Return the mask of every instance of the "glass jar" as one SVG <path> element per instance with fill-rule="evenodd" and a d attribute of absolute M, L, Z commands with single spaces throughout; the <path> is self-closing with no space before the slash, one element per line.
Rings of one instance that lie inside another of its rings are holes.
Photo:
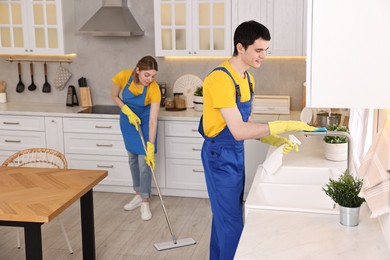
<path fill-rule="evenodd" d="M 186 108 L 186 106 L 185 101 L 183 97 L 183 93 L 174 93 L 174 100 L 175 108 L 180 108 L 178 109 Z"/>
<path fill-rule="evenodd" d="M 166 98 L 165 101 L 165 108 L 171 109 L 175 108 L 175 106 L 174 101 L 170 98 Z"/>

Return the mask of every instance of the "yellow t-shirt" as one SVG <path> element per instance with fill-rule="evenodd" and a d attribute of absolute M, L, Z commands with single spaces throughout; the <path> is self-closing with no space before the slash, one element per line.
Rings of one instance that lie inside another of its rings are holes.
<path fill-rule="evenodd" d="M 160 89 L 158 85 L 154 80 L 147 88 L 145 102 L 144 104 L 147 105 L 161 101 L 161 94 Z M 112 78 L 113 83 L 117 85 L 123 90 L 123 89 L 126 85 L 133 71 L 134 70 L 122 70 L 116 75 Z M 142 94 L 144 90 L 144 86 L 140 87 L 135 86 L 134 80 L 134 78 L 129 87 L 129 90 L 136 96 Z"/>
<path fill-rule="evenodd" d="M 203 126 L 205 135 L 209 137 L 214 137 L 222 131 L 225 127 L 226 123 L 220 111 L 220 108 L 228 108 L 237 107 L 236 100 L 236 90 L 233 82 L 230 76 L 226 72 L 218 70 L 211 73 L 206 77 L 203 83 L 203 95 L 204 99 L 203 110 Z M 250 100 L 250 90 L 247 77 L 243 78 L 233 69 L 227 60 L 217 67 L 225 67 L 231 74 L 238 85 L 241 93 L 240 101 L 245 102 Z M 248 74 L 254 90 L 255 85 L 254 78 L 249 72 Z"/>

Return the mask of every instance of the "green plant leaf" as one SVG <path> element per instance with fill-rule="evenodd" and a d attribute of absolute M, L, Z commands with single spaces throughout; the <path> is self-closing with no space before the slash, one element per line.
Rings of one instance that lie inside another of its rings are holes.
<path fill-rule="evenodd" d="M 341 206 L 346 207 L 359 207 L 366 200 L 358 196 L 363 184 L 363 180 L 359 179 L 358 177 L 354 177 L 346 170 L 337 180 L 329 179 L 329 182 L 323 187 L 323 191 L 335 202 Z"/>

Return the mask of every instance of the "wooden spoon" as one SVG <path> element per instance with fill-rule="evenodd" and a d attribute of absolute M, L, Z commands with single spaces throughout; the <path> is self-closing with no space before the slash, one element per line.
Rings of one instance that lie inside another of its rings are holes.
<path fill-rule="evenodd" d="M 33 71 L 33 63 L 30 63 L 31 80 L 31 84 L 28 86 L 28 90 L 33 91 L 38 87 L 34 84 Z"/>
<path fill-rule="evenodd" d="M 25 88 L 25 86 L 22 81 L 21 74 L 21 65 L 19 61 L 18 64 L 18 69 L 19 81 L 16 87 L 16 92 L 19 93 L 23 92 Z"/>

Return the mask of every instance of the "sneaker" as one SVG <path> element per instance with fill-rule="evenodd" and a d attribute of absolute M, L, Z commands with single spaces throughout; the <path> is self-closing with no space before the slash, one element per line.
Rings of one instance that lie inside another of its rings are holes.
<path fill-rule="evenodd" d="M 141 196 L 137 194 L 132 200 L 123 207 L 123 209 L 127 211 L 134 210 L 136 208 L 141 206 L 142 200 Z"/>
<path fill-rule="evenodd" d="M 149 202 L 142 202 L 140 211 L 141 213 L 141 218 L 145 221 L 150 220 L 152 218 L 152 214 L 149 207 Z"/>

